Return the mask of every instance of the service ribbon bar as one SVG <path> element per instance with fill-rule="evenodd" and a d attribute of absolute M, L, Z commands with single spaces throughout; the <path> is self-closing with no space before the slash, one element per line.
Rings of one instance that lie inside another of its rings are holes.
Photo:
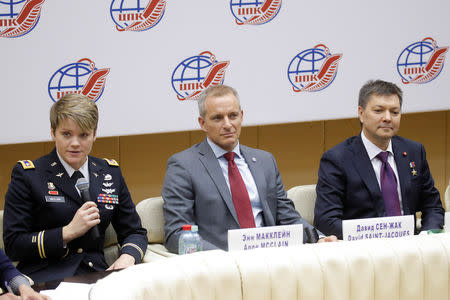
<path fill-rule="evenodd" d="M 97 200 L 97 202 L 101 203 L 114 204 L 119 204 L 118 195 L 108 194 L 99 194 Z"/>

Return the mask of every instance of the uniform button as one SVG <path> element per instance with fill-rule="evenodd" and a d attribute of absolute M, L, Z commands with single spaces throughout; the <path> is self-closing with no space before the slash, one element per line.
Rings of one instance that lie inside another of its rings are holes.
<path fill-rule="evenodd" d="M 83 253 L 83 249 L 82 248 L 78 248 L 77 251 L 78 255 L 79 254 Z"/>
<path fill-rule="evenodd" d="M 91 262 L 88 263 L 89 267 L 93 268 L 91 267 L 93 267 L 93 263 Z"/>

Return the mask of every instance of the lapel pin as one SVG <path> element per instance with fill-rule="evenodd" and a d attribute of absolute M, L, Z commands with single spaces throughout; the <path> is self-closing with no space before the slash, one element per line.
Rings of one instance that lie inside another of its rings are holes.
<path fill-rule="evenodd" d="M 406 157 L 407 156 L 407 152 L 403 152 L 403 156 Z"/>
<path fill-rule="evenodd" d="M 50 190 L 54 190 L 55 188 L 54 184 L 52 182 L 48 182 L 48 189 Z"/>
<path fill-rule="evenodd" d="M 56 164 L 57 166 L 57 162 L 53 162 L 52 164 L 51 162 L 51 165 L 53 168 Z"/>
<path fill-rule="evenodd" d="M 252 161 L 255 162 L 256 162 L 256 158 L 254 157 L 252 157 Z"/>
<path fill-rule="evenodd" d="M 415 176 L 417 176 L 417 172 L 414 168 L 412 171 L 412 175 Z"/>
<path fill-rule="evenodd" d="M 94 172 L 93 171 L 93 175 L 96 177 L 98 177 L 98 174 Z"/>
<path fill-rule="evenodd" d="M 56 176 L 61 178 L 64 173 L 63 172 L 61 173 L 56 174 Z"/>

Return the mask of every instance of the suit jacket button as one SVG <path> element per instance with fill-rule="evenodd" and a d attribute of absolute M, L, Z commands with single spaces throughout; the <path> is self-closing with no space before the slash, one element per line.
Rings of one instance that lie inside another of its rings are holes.
<path fill-rule="evenodd" d="M 91 262 L 88 263 L 89 267 L 93 268 L 91 267 L 93 267 L 93 263 Z"/>
<path fill-rule="evenodd" d="M 83 253 L 83 249 L 82 248 L 78 248 L 77 251 L 78 255 L 79 254 Z"/>

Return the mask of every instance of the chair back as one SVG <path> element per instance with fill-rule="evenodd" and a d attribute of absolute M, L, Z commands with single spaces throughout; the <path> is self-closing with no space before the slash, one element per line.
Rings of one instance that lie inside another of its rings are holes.
<path fill-rule="evenodd" d="M 314 211 L 316 199 L 316 184 L 306 185 L 297 186 L 293 187 L 287 191 L 288 198 L 293 201 L 296 209 L 300 214 L 303 218 L 311 224 L 313 224 L 314 216 Z"/>

